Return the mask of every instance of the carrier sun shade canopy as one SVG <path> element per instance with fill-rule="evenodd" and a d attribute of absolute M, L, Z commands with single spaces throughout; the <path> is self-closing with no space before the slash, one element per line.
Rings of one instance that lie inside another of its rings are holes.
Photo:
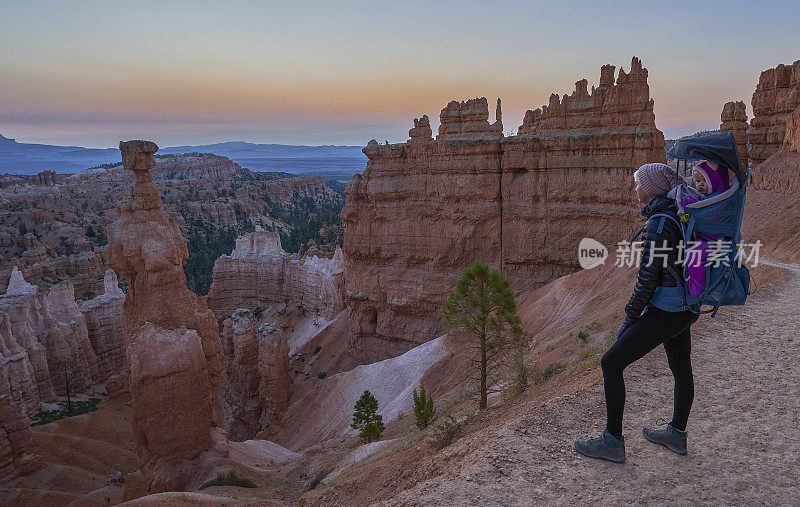
<path fill-rule="evenodd" d="M 698 160 L 705 159 L 726 167 L 734 172 L 739 182 L 747 182 L 747 176 L 746 171 L 742 166 L 739 160 L 733 133 L 724 133 L 680 140 L 667 152 L 667 158 L 682 160 Z"/>

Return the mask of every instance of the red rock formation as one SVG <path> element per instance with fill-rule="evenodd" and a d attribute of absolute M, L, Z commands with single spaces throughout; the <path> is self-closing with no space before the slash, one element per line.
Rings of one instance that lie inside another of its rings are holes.
<path fill-rule="evenodd" d="M 249 439 L 273 422 L 275 416 L 287 406 L 289 400 L 291 381 L 289 369 L 289 348 L 281 330 L 268 325 L 257 327 L 249 310 L 239 309 L 224 321 L 221 336 L 224 359 L 224 376 L 220 391 L 220 400 L 222 407 L 222 423 L 233 440 Z"/>
<path fill-rule="evenodd" d="M 576 83 L 576 91 L 567 97 L 551 96 L 550 106 L 527 113 L 518 136 L 503 139 L 501 117 L 490 126 L 486 99 L 452 102 L 443 110 L 437 140 L 426 139 L 425 118 L 416 121 L 408 143 L 380 146 L 374 139 L 363 150 L 369 160 L 363 175 L 356 175 L 346 189 L 347 203 L 343 211 L 346 297 L 353 326 L 351 350 L 364 362 L 396 355 L 443 332 L 439 311 L 463 268 L 479 259 L 506 270 L 516 291 L 530 289 L 578 269 L 576 250 L 581 237 L 591 236 L 611 247 L 631 234 L 638 212 L 631 197 L 633 172 L 640 164 L 663 161 L 664 135 L 656 129 L 646 70 L 634 57 L 629 74 L 621 70 L 615 84 L 613 66 L 602 68 L 600 86 L 589 93 L 585 79 Z"/>
<path fill-rule="evenodd" d="M 105 377 L 122 374 L 126 372 L 124 332 L 123 306 L 125 294 L 119 287 L 117 277 L 113 270 L 109 269 L 105 273 L 104 282 L 105 290 L 103 294 L 81 304 L 80 310 L 83 315 L 91 344 L 98 357 L 101 373 Z"/>
<path fill-rule="evenodd" d="M 749 127 L 745 104 L 741 101 L 733 102 L 732 101 L 725 104 L 722 111 L 721 116 L 720 132 L 725 133 L 729 132 L 733 133 L 736 142 L 739 159 L 743 167 L 749 167 L 748 138 L 747 131 Z"/>
<path fill-rule="evenodd" d="M 257 309 L 288 301 L 299 305 L 309 312 L 317 312 L 325 318 L 330 319 L 344 308 L 342 251 L 338 248 L 332 258 L 319 257 L 310 252 L 303 255 L 289 254 L 282 249 L 278 232 L 256 231 L 237 238 L 236 247 L 230 255 L 223 255 L 215 262 L 212 285 L 206 300 L 220 320 L 229 317 L 237 308 Z"/>
<path fill-rule="evenodd" d="M 786 127 L 786 135 L 784 141 L 784 148 L 796 153 L 800 153 L 800 106 L 787 118 Z"/>
<path fill-rule="evenodd" d="M 786 118 L 786 135 L 781 149 L 759 165 L 752 175 L 752 183 L 755 188 L 766 190 L 772 190 L 780 193 L 793 195 L 800 191 L 800 106 L 793 113 Z"/>
<path fill-rule="evenodd" d="M 494 128 L 488 123 L 488 102 L 483 98 L 460 103 L 454 101 L 442 110 L 439 134 L 435 140 L 416 135 L 407 143 L 380 146 L 374 139 L 363 150 L 369 160 L 363 175 L 356 174 L 346 189 L 347 204 L 343 208 L 346 300 L 353 326 L 350 351 L 366 362 L 396 355 L 441 333 L 437 305 L 446 298 L 455 274 L 477 258 L 496 264 L 499 260 L 500 244 L 498 230 L 500 213 L 499 182 L 502 129 Z"/>
<path fill-rule="evenodd" d="M 27 183 L 38 186 L 49 186 L 63 183 L 66 179 L 67 175 L 55 173 L 54 171 L 47 170 L 31 176 L 27 178 Z"/>
<path fill-rule="evenodd" d="M 641 164 L 652 162 L 665 162 L 663 134 L 657 129 L 647 82 L 648 72 L 634 56 L 629 74 L 621 68 L 615 85 L 613 77 L 614 66 L 604 66 L 601 70 L 600 86 L 588 92 L 586 80 L 577 81 L 574 93 L 561 97 L 552 94 L 549 106 L 531 115 L 538 118 L 534 124 L 520 126 L 520 135 L 505 139 L 503 143 L 501 192 L 503 205 L 501 233 L 503 255 L 502 268 L 509 276 L 516 291 L 535 288 L 577 269 L 577 245 L 582 237 L 592 237 L 612 250 L 618 242 L 630 237 L 635 222 L 639 219 L 637 206 L 632 199 L 633 173 Z"/>
<path fill-rule="evenodd" d="M 35 287 L 25 282 L 20 272 L 15 268 L 6 294 L 0 297 L 0 351 L 2 358 L 0 365 L 0 394 L 9 394 L 13 403 L 21 407 L 26 414 L 31 415 L 40 410 L 40 401 L 54 402 L 57 394 L 65 395 L 64 376 L 60 363 L 65 362 L 79 370 L 76 383 L 87 387 L 104 379 L 98 366 L 98 360 L 90 342 L 85 322 L 74 300 L 72 283 L 68 281 L 61 282 L 52 288 L 49 293 L 38 293 Z"/>
<path fill-rule="evenodd" d="M 465 102 L 452 101 L 440 112 L 439 138 L 446 141 L 467 140 L 486 140 L 502 138 L 502 124 L 500 112 L 500 102 L 498 98 L 496 120 L 491 126 L 488 122 L 489 113 L 487 99 L 483 97 L 469 100 Z"/>
<path fill-rule="evenodd" d="M 252 172 L 240 166 L 226 157 L 210 154 L 181 154 L 173 155 L 159 156 L 157 165 L 151 173 L 153 178 L 157 180 L 165 179 L 184 180 L 222 181 L 234 179 L 247 179 L 252 176 Z"/>
<path fill-rule="evenodd" d="M 752 98 L 752 107 L 753 111 L 752 128 L 749 134 L 749 141 L 751 145 L 750 156 L 754 168 L 778 151 L 784 142 L 787 116 L 800 106 L 800 59 L 789 66 L 781 64 L 774 68 L 768 69 L 761 73 L 758 84 Z"/>
<path fill-rule="evenodd" d="M 33 455 L 26 452 L 32 444 L 32 436 L 29 420 L 20 407 L 13 403 L 10 394 L 1 394 L 0 399 L 0 483 L 5 483 L 20 475 L 28 473 L 40 467 L 42 463 L 40 456 Z"/>
<path fill-rule="evenodd" d="M 165 218 L 158 191 L 148 171 L 156 165 L 153 156 L 158 148 L 154 143 L 145 141 L 120 142 L 124 167 L 134 172 L 135 185 L 131 193 L 118 205 L 118 216 L 108 228 L 110 266 L 122 273 L 128 281 L 128 291 L 124 304 L 126 353 L 130 379 L 130 391 L 134 415 L 132 423 L 141 473 L 153 492 L 181 488 L 197 473 L 198 462 L 212 447 L 215 422 L 214 407 L 221 376 L 220 344 L 216 319 L 202 298 L 188 290 L 183 266 L 188 257 L 186 243 L 174 220 Z"/>

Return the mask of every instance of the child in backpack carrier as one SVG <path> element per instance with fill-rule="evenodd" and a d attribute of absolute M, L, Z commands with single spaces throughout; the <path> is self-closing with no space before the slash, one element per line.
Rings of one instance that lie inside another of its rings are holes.
<path fill-rule="evenodd" d="M 699 199 L 691 195 L 684 196 L 680 204 L 685 206 L 699 201 L 728 190 L 730 186 L 729 177 L 727 168 L 710 161 L 702 161 L 693 168 L 693 176 L 696 190 L 701 194 Z M 705 267 L 709 253 L 709 243 L 717 241 L 718 237 L 715 235 L 693 232 L 691 239 L 694 243 L 691 249 L 687 251 L 686 261 L 687 265 L 687 289 L 692 297 L 698 297 L 705 290 Z M 716 249 L 711 253 L 716 255 Z"/>

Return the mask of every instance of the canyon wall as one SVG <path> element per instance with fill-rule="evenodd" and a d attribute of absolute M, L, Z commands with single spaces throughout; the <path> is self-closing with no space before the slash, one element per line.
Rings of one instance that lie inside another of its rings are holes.
<path fill-rule="evenodd" d="M 223 381 L 220 389 L 221 423 L 227 430 L 231 440 L 244 440 L 252 438 L 261 430 L 269 426 L 279 412 L 286 408 L 289 400 L 291 383 L 289 368 L 289 350 L 286 338 L 281 330 L 268 324 L 259 326 L 249 310 L 239 309 L 223 322 L 221 337 L 223 356 Z"/>
<path fill-rule="evenodd" d="M 326 319 L 332 319 L 344 306 L 343 275 L 343 251 L 337 247 L 332 259 L 315 255 L 313 249 L 304 255 L 290 254 L 282 249 L 278 232 L 259 230 L 237 238 L 235 248 L 230 255 L 223 255 L 215 261 L 212 284 L 207 299 L 208 305 L 220 320 L 227 318 L 239 307 L 253 310 L 287 302 L 296 303 L 312 313 L 318 313 Z"/>
<path fill-rule="evenodd" d="M 71 282 L 64 281 L 54 286 L 48 293 L 38 292 L 36 287 L 25 282 L 21 272 L 14 268 L 6 294 L 0 297 L 0 344 L 3 362 L 0 366 L 0 395 L 9 394 L 12 403 L 19 405 L 25 414 L 32 415 L 40 410 L 40 401 L 55 402 L 57 395 L 66 395 L 62 363 L 66 363 L 70 371 L 77 370 L 76 385 L 87 387 L 105 380 L 105 372 L 101 367 L 89 336 L 86 324 L 73 296 L 74 289 Z"/>
<path fill-rule="evenodd" d="M 103 378 L 114 377 L 125 374 L 127 370 L 125 360 L 123 305 L 126 294 L 119 288 L 117 276 L 112 269 L 108 269 L 104 276 L 104 293 L 81 304 L 80 309 L 85 321 L 89 339 L 98 359 L 98 366 Z M 107 394 L 111 397 L 119 394 L 118 387 L 127 392 L 126 382 L 120 385 L 113 380 L 106 385 Z"/>
<path fill-rule="evenodd" d="M 32 434 L 28 417 L 24 414 L 20 406 L 13 404 L 10 394 L 0 394 L 0 483 L 5 483 L 20 475 L 28 473 L 40 467 L 42 463 L 40 456 L 27 453 L 32 443 Z"/>
<path fill-rule="evenodd" d="M 56 395 L 65 395 L 63 363 L 67 363 L 69 369 L 78 371 L 75 383 L 79 391 L 125 371 L 122 326 L 122 300 L 125 296 L 119 288 L 113 270 L 106 273 L 106 293 L 80 305 L 73 298 L 74 289 L 71 281 L 64 281 L 52 287 L 49 292 L 39 291 L 36 286 L 27 283 L 19 270 L 14 268 L 5 294 L 0 297 L 0 352 L 2 356 L 0 367 L 0 395 L 9 394 L 12 403 L 19 405 L 24 413 L 29 416 L 39 411 L 41 402 L 56 402 Z"/>
<path fill-rule="evenodd" d="M 363 150 L 369 159 L 363 175 L 356 174 L 345 190 L 347 202 L 343 209 L 346 301 L 353 326 L 350 350 L 368 362 L 394 356 L 441 334 L 440 309 L 458 273 L 472 261 L 480 259 L 495 266 L 499 265 L 501 248 L 499 229 L 501 207 L 499 187 L 501 163 L 502 123 L 490 124 L 487 99 L 482 98 L 461 102 L 452 101 L 441 111 L 439 135 L 433 140 L 427 116 L 416 121 L 407 143 L 379 145 L 374 139 Z"/>
<path fill-rule="evenodd" d="M 750 151 L 750 157 L 754 168 L 781 149 L 785 138 L 787 117 L 800 106 L 800 59 L 790 65 L 781 64 L 774 68 L 768 69 L 762 72 L 751 102 L 753 112 L 752 129 L 749 133 Z"/>
<path fill-rule="evenodd" d="M 152 492 L 183 488 L 197 472 L 205 453 L 214 453 L 216 418 L 215 409 L 222 368 L 217 321 L 203 299 L 188 289 L 183 267 L 188 257 L 187 247 L 175 221 L 164 216 L 161 198 L 149 172 L 155 165 L 154 154 L 159 147 L 145 140 L 120 143 L 124 168 L 134 172 L 135 186 L 117 207 L 118 216 L 108 227 L 109 265 L 124 275 L 129 282 L 124 304 L 125 345 L 133 413 L 132 424 L 140 471 Z"/>
<path fill-rule="evenodd" d="M 441 112 L 439 134 L 434 140 L 427 115 L 415 120 L 406 143 L 381 145 L 373 140 L 363 150 L 369 159 L 363 175 L 356 175 L 346 188 L 347 205 L 343 208 L 346 300 L 351 320 L 351 352 L 365 362 L 395 356 L 442 333 L 441 308 L 462 270 L 477 259 L 506 271 L 516 292 L 531 289 L 578 269 L 577 246 L 580 239 L 589 235 L 611 248 L 631 235 L 638 214 L 633 195 L 632 171 L 647 162 L 664 162 L 664 135 L 656 129 L 646 70 L 635 57 L 628 74 L 621 69 L 615 81 L 613 66 L 603 66 L 599 86 L 589 92 L 586 80 L 578 81 L 572 95 L 552 95 L 548 106 L 528 112 L 517 136 L 503 138 L 500 105 L 498 100 L 495 123 L 490 124 L 486 98 L 448 104 Z"/>
<path fill-rule="evenodd" d="M 589 89 L 586 79 L 576 82 L 575 91 L 562 97 L 552 94 L 548 105 L 527 113 L 518 135 L 503 140 L 501 187 L 503 210 L 500 232 L 502 240 L 502 268 L 512 281 L 512 286 L 516 292 L 535 288 L 578 269 L 577 248 L 582 237 L 591 237 L 601 242 L 613 253 L 617 242 L 629 239 L 640 217 L 633 193 L 633 173 L 642 163 L 665 162 L 663 134 L 655 127 L 654 103 L 649 94 L 647 69 L 634 56 L 629 73 L 620 69 L 615 83 L 613 65 L 602 66 L 599 86 Z"/>
<path fill-rule="evenodd" d="M 795 194 L 800 191 L 800 106 L 793 113 L 786 118 L 786 129 L 784 141 L 779 150 L 759 165 L 752 175 L 753 185 L 759 189 L 770 190 L 784 194 Z"/>

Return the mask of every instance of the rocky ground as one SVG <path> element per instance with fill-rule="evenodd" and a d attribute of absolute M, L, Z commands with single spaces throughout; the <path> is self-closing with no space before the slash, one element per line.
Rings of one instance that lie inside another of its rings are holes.
<path fill-rule="evenodd" d="M 641 429 L 671 415 L 672 379 L 662 347 L 626 370 L 627 402 L 624 428 L 628 458 L 626 464 L 614 464 L 583 457 L 574 452 L 571 441 L 601 432 L 605 418 L 601 376 L 593 370 L 593 385 L 555 398 L 547 404 L 530 403 L 503 424 L 493 425 L 459 441 L 442 453 L 441 460 L 448 462 L 460 461 L 461 466 L 440 468 L 437 473 L 383 503 L 390 505 L 426 505 L 457 504 L 486 505 L 630 503 L 797 504 L 800 500 L 800 439 L 795 431 L 800 423 L 800 367 L 793 352 L 799 344 L 800 318 L 796 309 L 800 291 L 800 265 L 780 264 L 789 273 L 784 282 L 754 294 L 743 308 L 727 308 L 714 319 L 705 316 L 694 328 L 693 350 L 696 396 L 689 424 L 689 454 L 682 457 L 643 439 Z"/>

